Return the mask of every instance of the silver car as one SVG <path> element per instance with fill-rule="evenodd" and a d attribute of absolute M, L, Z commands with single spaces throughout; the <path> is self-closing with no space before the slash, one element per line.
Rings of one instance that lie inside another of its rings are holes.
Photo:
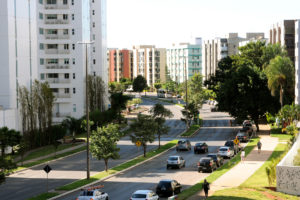
<path fill-rule="evenodd" d="M 225 146 L 221 147 L 220 147 L 218 151 L 218 155 L 219 155 L 225 158 L 225 157 L 230 158 L 234 156 L 234 150 L 232 148 Z"/>
<path fill-rule="evenodd" d="M 179 140 L 176 146 L 176 151 L 186 150 L 189 151 L 191 150 L 191 144 L 189 140 L 185 139 L 180 139 L 182 140 Z"/>
<path fill-rule="evenodd" d="M 169 156 L 168 160 L 167 161 L 167 170 L 170 167 L 175 168 L 173 167 L 180 168 L 185 167 L 185 160 L 180 156 Z"/>

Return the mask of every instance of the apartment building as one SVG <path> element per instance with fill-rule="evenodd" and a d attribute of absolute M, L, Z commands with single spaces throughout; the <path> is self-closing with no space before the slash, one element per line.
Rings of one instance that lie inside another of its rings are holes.
<path fill-rule="evenodd" d="M 295 63 L 295 26 L 296 20 L 283 20 L 283 21 L 273 24 L 270 30 L 270 36 L 269 34 L 270 41 L 268 41 L 272 44 L 274 44 L 278 43 L 285 47 L 287 51 L 288 55 L 293 63 Z"/>
<path fill-rule="evenodd" d="M 202 73 L 202 42 L 201 38 L 197 38 L 196 43 L 197 44 L 182 43 L 178 45 L 174 45 L 171 47 L 167 49 L 167 69 L 171 79 L 174 81 L 181 83 L 185 81 L 185 78 L 189 79 L 196 73 Z"/>
<path fill-rule="evenodd" d="M 120 50 L 116 49 L 109 49 L 108 52 L 109 78 L 109 82 L 118 82 L 123 78 L 128 78 L 132 80 L 133 78 L 133 51 L 131 50 L 124 49 Z"/>
<path fill-rule="evenodd" d="M 78 118 L 84 115 L 85 109 L 85 66 L 86 54 L 88 59 L 88 70 L 91 75 L 100 75 L 106 84 L 108 81 L 108 71 L 106 63 L 106 0 L 20 0 L 16 1 L 6 0 L 1 1 L 6 5 L 1 6 L 1 24 L 5 27 L 0 30 L 1 60 L 5 65 L 1 66 L 0 93 L 0 104 L 5 108 L 17 109 L 18 105 L 17 101 L 18 97 L 17 88 L 22 85 L 28 87 L 29 89 L 34 79 L 48 82 L 56 98 L 53 109 L 53 122 L 61 122 L 66 116 L 70 116 Z M 92 40 L 94 44 L 88 44 L 86 49 L 84 44 L 79 44 L 80 41 L 86 42 Z M 107 92 L 106 92 L 104 101 L 107 106 L 108 103 Z M 10 87 L 3 87 L 7 85 Z"/>
<path fill-rule="evenodd" d="M 300 63 L 300 59 L 299 61 L 300 55 L 300 31 L 299 33 L 300 25 L 300 20 L 295 20 L 295 104 L 300 104 L 300 80 L 299 82 L 300 74 L 300 68 L 299 70 Z"/>
<path fill-rule="evenodd" d="M 147 81 L 148 86 L 154 86 L 154 83 L 159 82 L 157 81 L 164 82 L 165 82 L 166 57 L 166 49 L 164 48 L 157 48 L 156 49 L 154 45 L 141 45 L 137 46 L 134 46 L 133 49 L 133 77 L 140 75 L 144 76 Z"/>

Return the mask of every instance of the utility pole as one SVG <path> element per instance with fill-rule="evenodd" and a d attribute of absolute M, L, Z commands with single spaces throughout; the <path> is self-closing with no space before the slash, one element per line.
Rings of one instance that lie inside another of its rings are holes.
<path fill-rule="evenodd" d="M 88 44 L 92 44 L 95 42 L 91 41 L 84 41 L 82 42 L 78 42 L 78 44 L 84 44 L 85 46 L 85 62 L 86 80 L 86 120 L 87 126 L 86 124 L 87 134 L 87 179 L 90 179 L 90 158 L 89 141 L 90 134 L 89 117 L 89 107 L 88 90 L 88 59 L 87 46 Z"/>
<path fill-rule="evenodd" d="M 185 53 L 183 52 L 184 65 L 185 77 L 185 85 L 186 89 L 185 87 L 186 91 L 186 96 L 185 94 L 186 98 L 186 108 L 187 110 L 188 102 L 188 90 L 187 79 L 187 75 L 186 64 Z"/>

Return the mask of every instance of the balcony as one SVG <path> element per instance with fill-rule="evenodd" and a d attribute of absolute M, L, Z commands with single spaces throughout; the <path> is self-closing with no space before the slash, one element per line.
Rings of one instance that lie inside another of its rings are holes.
<path fill-rule="evenodd" d="M 59 19 L 45 19 L 44 23 L 47 24 L 69 24 L 69 20 Z"/>
<path fill-rule="evenodd" d="M 51 4 L 45 4 L 45 9 L 68 9 L 69 7 L 69 5 L 65 5 Z"/>
<path fill-rule="evenodd" d="M 46 67 L 46 69 L 68 69 L 71 67 L 69 65 L 65 65 L 51 64 L 47 64 Z"/>
<path fill-rule="evenodd" d="M 44 81 L 46 81 L 51 84 L 54 83 L 70 83 L 71 82 L 70 79 L 66 79 L 54 78 L 48 78 Z M 62 96 L 61 98 L 63 98 Z"/>
<path fill-rule="evenodd" d="M 69 116 L 71 116 L 71 113 L 67 112 L 69 113 L 55 112 L 57 113 L 53 113 L 53 117 L 61 118 Z"/>
<path fill-rule="evenodd" d="M 221 51 L 228 51 L 228 47 L 221 47 Z"/>
<path fill-rule="evenodd" d="M 66 49 L 68 50 L 64 49 L 45 49 L 45 54 L 69 54 L 70 52 L 70 50 Z"/>

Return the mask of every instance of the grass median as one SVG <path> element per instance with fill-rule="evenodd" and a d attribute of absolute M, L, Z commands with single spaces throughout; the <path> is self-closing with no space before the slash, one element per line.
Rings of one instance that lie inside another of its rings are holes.
<path fill-rule="evenodd" d="M 217 179 L 227 172 L 236 165 L 240 162 L 241 158 L 240 156 L 241 152 L 240 151 L 237 155 L 215 171 L 209 175 L 206 179 L 209 183 L 212 183 Z M 198 192 L 202 190 L 203 180 L 198 183 L 185 190 L 177 196 L 179 196 L 179 199 L 183 200 L 187 199 Z M 244 149 L 245 150 L 245 154 L 246 156 L 253 150 L 257 143 L 259 139 L 260 138 L 252 138 L 251 140 Z"/>
<path fill-rule="evenodd" d="M 200 127 L 200 125 L 199 125 L 193 124 L 195 125 L 190 126 L 189 130 L 185 132 L 182 134 L 181 135 L 181 136 L 188 137 L 194 134 L 194 132 L 198 130 Z"/>
<path fill-rule="evenodd" d="M 38 195 L 38 196 L 27 199 L 28 200 L 44 200 L 54 197 L 58 195 L 58 193 L 54 193 L 50 192 L 52 193 L 45 193 Z"/>

